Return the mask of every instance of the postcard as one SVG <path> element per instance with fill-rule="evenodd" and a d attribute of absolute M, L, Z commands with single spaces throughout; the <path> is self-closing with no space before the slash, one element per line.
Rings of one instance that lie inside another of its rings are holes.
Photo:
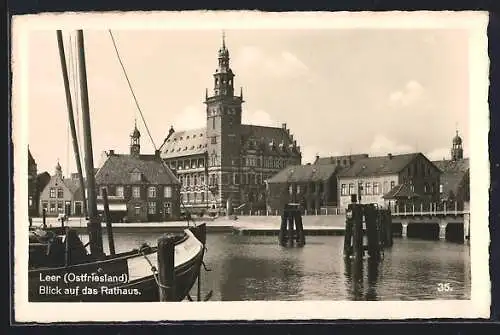
<path fill-rule="evenodd" d="M 488 204 L 488 93 L 487 12 L 392 12 L 286 13 L 197 11 L 187 12 L 38 14 L 12 18 L 12 138 L 14 155 L 13 308 L 17 322 L 240 320 L 307 320 L 453 318 L 489 318 L 490 303 Z"/>

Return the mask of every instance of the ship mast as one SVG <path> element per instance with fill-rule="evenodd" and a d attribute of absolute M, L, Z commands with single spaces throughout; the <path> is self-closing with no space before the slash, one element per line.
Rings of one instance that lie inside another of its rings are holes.
<path fill-rule="evenodd" d="M 73 112 L 72 98 L 69 86 L 68 72 L 66 62 L 63 40 L 62 31 L 57 29 L 57 35 L 58 45 L 65 89 L 68 114 L 72 138 L 73 146 L 79 179 L 80 183 L 80 187 L 82 195 L 83 211 L 84 216 L 87 217 L 87 208 L 85 191 L 85 187 L 80 156 L 77 137 L 74 117 Z"/>
<path fill-rule="evenodd" d="M 97 211 L 97 198 L 95 181 L 93 157 L 89 106 L 87 80 L 85 60 L 84 39 L 82 30 L 77 30 L 77 39 L 79 62 L 79 73 L 81 94 L 82 122 L 84 138 L 85 164 L 85 168 L 88 194 L 88 222 L 87 226 L 89 235 L 90 251 L 92 255 L 99 257 L 103 255 L 103 249 L 102 232 L 100 218 Z"/>

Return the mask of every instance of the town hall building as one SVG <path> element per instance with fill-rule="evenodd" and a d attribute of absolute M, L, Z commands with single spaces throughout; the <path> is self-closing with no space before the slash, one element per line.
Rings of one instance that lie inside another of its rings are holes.
<path fill-rule="evenodd" d="M 270 127 L 242 124 L 242 106 L 244 102 L 242 88 L 239 95 L 234 95 L 234 74 L 229 65 L 230 56 L 223 37 L 222 45 L 218 53 L 218 66 L 213 76 L 214 84 L 213 94 L 209 95 L 207 90 L 205 99 L 206 111 L 206 126 L 200 129 L 177 131 L 172 127 L 160 148 L 161 156 L 177 175 L 181 182 L 181 198 L 184 206 L 195 212 L 204 209 L 224 209 L 229 202 L 234 207 L 253 209 L 266 209 L 266 192 L 265 181 L 288 165 L 301 165 L 301 150 L 286 124 L 279 127 Z"/>

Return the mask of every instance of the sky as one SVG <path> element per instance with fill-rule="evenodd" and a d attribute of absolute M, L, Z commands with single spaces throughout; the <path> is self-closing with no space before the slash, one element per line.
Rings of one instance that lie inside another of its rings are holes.
<path fill-rule="evenodd" d="M 235 92 L 244 87 L 243 123 L 280 127 L 285 122 L 303 151 L 303 163 L 313 162 L 315 156 L 364 153 L 372 155 L 384 155 L 419 151 L 434 159 L 449 158 L 451 142 L 457 128 L 464 141 L 464 154 L 468 157 L 469 111 L 468 42 L 466 30 L 436 29 L 306 29 L 298 30 L 285 29 L 281 30 L 225 30 L 226 44 L 230 52 L 230 64 L 235 76 Z M 171 125 L 177 130 L 201 127 L 205 125 L 205 89 L 213 92 L 213 78 L 222 34 L 220 30 L 157 30 L 153 31 L 115 30 L 113 34 L 124 65 L 155 144 L 159 148 Z M 52 173 L 59 160 L 65 174 L 76 171 L 69 128 L 64 88 L 55 31 L 31 31 L 29 38 L 29 147 L 38 165 L 38 171 Z M 151 154 L 154 150 L 129 89 L 107 30 L 85 30 L 84 35 L 94 160 L 96 166 L 104 149 L 127 153 L 135 118 L 141 134 L 141 152 Z M 71 86 L 78 82 L 75 74 L 76 34 L 67 30 L 64 34 Z M 75 106 L 75 117 L 81 118 L 80 108 Z"/>

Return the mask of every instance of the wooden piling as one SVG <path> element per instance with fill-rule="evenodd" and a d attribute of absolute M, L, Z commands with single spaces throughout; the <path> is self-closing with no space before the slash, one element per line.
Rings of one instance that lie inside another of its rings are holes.
<path fill-rule="evenodd" d="M 108 199 L 107 190 L 106 188 L 102 188 L 102 195 L 104 206 L 104 212 L 106 220 L 107 238 L 108 236 L 109 251 L 111 255 L 115 255 L 115 248 L 113 234 L 112 225 L 112 221 L 109 208 L 109 204 Z"/>
<path fill-rule="evenodd" d="M 288 217 L 288 221 L 287 242 L 288 246 L 293 246 L 294 242 L 294 217 L 293 213 L 289 210 L 288 209 L 289 212 L 287 216 Z"/>
<path fill-rule="evenodd" d="M 353 252 L 352 245 L 353 226 L 352 209 L 353 204 L 349 204 L 348 206 L 347 213 L 351 213 L 346 215 L 346 225 L 344 239 L 344 256 L 348 257 L 352 255 L 352 250 Z"/>
<path fill-rule="evenodd" d="M 357 204 L 353 204 L 352 208 L 353 228 L 353 254 L 356 259 L 362 259 L 364 254 L 363 237 L 363 226 L 362 222 L 363 218 L 363 214 L 361 205 Z"/>
<path fill-rule="evenodd" d="M 281 216 L 281 222 L 280 229 L 278 237 L 279 243 L 281 246 L 285 246 L 286 244 L 286 238 L 287 220 L 287 213 L 284 211 Z"/>
<path fill-rule="evenodd" d="M 380 249 L 379 234 L 377 224 L 377 213 L 375 207 L 372 205 L 364 205 L 364 214 L 366 226 L 367 241 L 368 243 L 367 247 L 370 258 L 377 259 L 380 257 Z"/>
<path fill-rule="evenodd" d="M 304 246 L 305 244 L 305 235 L 300 210 L 296 210 L 295 213 L 295 218 L 296 234 L 296 239 L 298 246 Z"/>
<path fill-rule="evenodd" d="M 44 208 L 42 212 L 42 224 L 43 228 L 46 228 L 47 227 L 46 222 L 46 209 Z"/>
<path fill-rule="evenodd" d="M 174 261 L 175 245 L 175 235 L 171 234 L 163 234 L 158 240 L 158 271 L 159 293 L 159 297 L 162 302 L 175 300 L 175 265 Z"/>

